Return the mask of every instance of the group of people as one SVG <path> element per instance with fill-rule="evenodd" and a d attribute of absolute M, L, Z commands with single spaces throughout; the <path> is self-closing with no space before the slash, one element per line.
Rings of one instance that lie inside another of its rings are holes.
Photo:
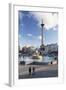
<path fill-rule="evenodd" d="M 34 74 L 35 74 L 35 67 L 31 68 L 30 66 L 29 69 L 29 75 Z M 33 71 L 33 72 L 32 73 L 32 71 Z"/>

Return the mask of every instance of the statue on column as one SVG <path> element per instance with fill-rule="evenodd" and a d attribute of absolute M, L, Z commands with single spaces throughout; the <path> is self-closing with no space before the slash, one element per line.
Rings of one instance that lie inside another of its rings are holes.
<path fill-rule="evenodd" d="M 41 28 L 41 43 L 40 48 L 40 52 L 43 56 L 44 52 L 44 50 L 45 50 L 43 37 L 44 37 L 43 34 L 44 25 L 46 25 L 42 22 L 44 21 L 42 19 Z"/>

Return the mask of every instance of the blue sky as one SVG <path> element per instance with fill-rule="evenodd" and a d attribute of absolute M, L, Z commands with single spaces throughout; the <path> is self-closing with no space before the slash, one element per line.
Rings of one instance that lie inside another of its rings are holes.
<path fill-rule="evenodd" d="M 38 12 L 24 11 L 19 11 L 18 14 L 18 22 L 19 20 L 18 24 L 19 22 L 18 28 L 19 36 L 18 34 L 19 38 L 19 45 L 22 47 L 26 45 L 35 46 L 36 47 L 40 47 L 41 43 L 41 25 L 40 25 L 43 18 L 44 25 L 45 23 L 44 32 L 44 43 L 45 45 L 54 43 L 58 43 L 58 18 L 56 17 L 58 17 L 56 13 L 52 13 L 54 14 L 50 13 Z"/>

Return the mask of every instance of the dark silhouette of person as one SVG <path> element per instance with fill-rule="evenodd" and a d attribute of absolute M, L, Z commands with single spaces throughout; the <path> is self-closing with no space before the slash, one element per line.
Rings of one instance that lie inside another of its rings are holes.
<path fill-rule="evenodd" d="M 52 65 L 52 60 L 51 63 Z"/>
<path fill-rule="evenodd" d="M 31 75 L 31 67 L 29 67 L 29 75 Z"/>
<path fill-rule="evenodd" d="M 33 74 L 35 74 L 35 67 L 33 67 Z"/>

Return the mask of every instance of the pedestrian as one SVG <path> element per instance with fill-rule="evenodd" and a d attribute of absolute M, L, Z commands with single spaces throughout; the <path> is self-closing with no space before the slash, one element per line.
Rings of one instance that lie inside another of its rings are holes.
<path fill-rule="evenodd" d="M 29 67 L 29 75 L 31 75 L 31 67 Z"/>
<path fill-rule="evenodd" d="M 54 64 L 52 62 L 51 60 L 51 64 Z"/>
<path fill-rule="evenodd" d="M 33 67 L 33 74 L 35 74 L 35 67 Z"/>

